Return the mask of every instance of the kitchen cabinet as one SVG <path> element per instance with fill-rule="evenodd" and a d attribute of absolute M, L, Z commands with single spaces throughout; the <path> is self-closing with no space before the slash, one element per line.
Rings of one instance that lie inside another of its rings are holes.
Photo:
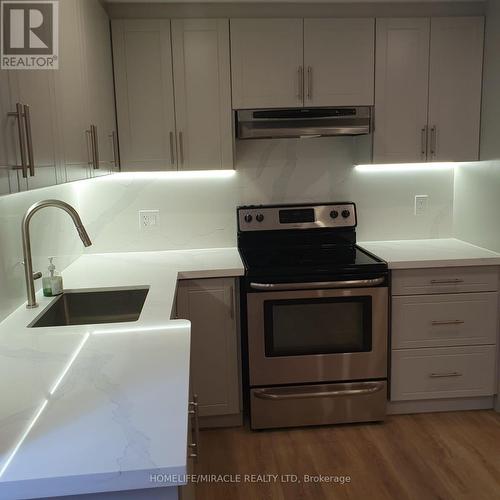
<path fill-rule="evenodd" d="M 233 151 L 229 56 L 229 29 L 227 20 L 213 19 L 172 20 L 172 27 L 169 20 L 114 20 L 112 25 L 120 154 L 123 170 L 143 170 L 210 169 L 233 168 Z"/>
<path fill-rule="evenodd" d="M 17 123 L 13 117 L 7 115 L 14 110 L 16 106 L 11 104 L 8 77 L 8 71 L 0 71 L 0 195 L 13 193 L 19 191 L 17 171 L 12 168 L 16 163 L 16 158 L 15 151 L 18 146 Z"/>
<path fill-rule="evenodd" d="M 484 19 L 479 17 L 467 18 L 431 18 L 431 42 L 429 96 L 429 125 L 431 133 L 429 148 L 432 161 L 474 161 L 479 159 L 479 149 L 484 35 Z"/>
<path fill-rule="evenodd" d="M 173 70 L 175 94 L 175 116 L 177 135 L 178 167 L 198 170 L 233 168 L 233 141 L 230 76 L 229 31 L 228 20 L 208 19 L 201 20 L 191 19 L 184 20 L 172 20 L 172 38 Z"/>
<path fill-rule="evenodd" d="M 231 57 L 233 109 L 294 107 L 303 106 L 303 19 L 231 19 Z"/>
<path fill-rule="evenodd" d="M 60 27 L 60 49 L 59 54 L 60 68 L 58 72 L 56 83 L 56 91 L 59 97 L 57 104 L 62 149 L 61 158 L 64 181 L 72 181 L 90 178 L 91 172 L 87 129 L 90 121 L 83 47 L 83 27 L 81 21 L 81 10 L 82 2 L 78 0 L 69 0 L 59 3 Z"/>
<path fill-rule="evenodd" d="M 490 397 L 496 393 L 496 363 L 498 324 L 498 270 L 494 267 L 485 267 L 400 270 L 393 271 L 392 288 L 392 331 L 391 402 L 400 403 L 410 401 L 420 402 L 438 399 L 454 399 L 465 397 Z"/>
<path fill-rule="evenodd" d="M 118 128 L 120 143 L 120 153 L 123 170 L 163 170 L 176 169 L 175 122 L 170 34 L 170 20 L 112 20 L 112 29 L 117 109 Z"/>
<path fill-rule="evenodd" d="M 231 52 L 233 109 L 296 107 L 373 105 L 374 65 L 374 19 L 231 19 Z"/>
<path fill-rule="evenodd" d="M 198 397 L 198 411 L 203 423 L 203 417 L 217 417 L 241 414 L 241 393 L 238 315 L 235 298 L 236 290 L 236 280 L 229 278 L 214 279 L 186 280 L 179 281 L 176 303 L 176 317 L 191 320 L 191 380 L 193 391 Z"/>
<path fill-rule="evenodd" d="M 446 18 L 377 19 L 376 38 L 375 121 L 373 163 L 419 162 L 432 161 L 472 161 L 478 159 L 484 29 L 484 19 L 480 17 L 460 18 Z"/>
<path fill-rule="evenodd" d="M 374 100 L 375 28 L 375 19 L 304 19 L 304 36 L 305 106 L 366 106 L 373 105 Z"/>
<path fill-rule="evenodd" d="M 99 0 L 66 0 L 60 3 L 60 70 L 36 70 L 10 71 L 0 70 L 0 110 L 2 114 L 0 136 L 0 194 L 49 186 L 59 183 L 107 174 L 119 168 L 115 160 L 112 138 L 116 136 L 113 81 L 109 19 Z M 21 165 L 21 146 L 16 117 L 6 115 L 16 110 L 17 103 L 28 106 L 29 116 L 22 107 L 21 120 L 23 135 L 25 164 L 32 164 L 32 168 L 13 170 L 14 166 Z M 97 127 L 99 152 L 94 158 L 101 158 L 97 169 L 90 169 L 89 127 L 92 123 Z"/>
<path fill-rule="evenodd" d="M 19 187 L 20 191 L 53 185 L 57 183 L 58 146 L 57 135 L 57 126 L 55 110 L 55 81 L 56 71 L 48 70 L 13 70 L 8 72 L 10 100 L 14 108 L 18 102 L 29 107 L 29 115 L 24 114 L 22 121 L 25 128 L 25 152 L 28 164 L 32 164 L 26 177 L 22 176 L 22 171 L 18 171 Z M 21 166 L 21 147 L 18 139 L 18 146 L 16 150 L 16 164 Z M 18 118 L 10 117 L 17 127 Z"/>
<path fill-rule="evenodd" d="M 98 156 L 96 164 L 92 170 L 93 176 L 106 175 L 119 170 L 118 160 L 115 156 L 116 146 L 114 142 L 116 135 L 115 102 L 114 97 L 113 62 L 112 57 L 110 24 L 108 16 L 100 1 L 93 1 L 81 0 L 83 45 L 84 51 L 87 91 L 88 95 L 90 123 L 96 127 L 96 146 L 98 150 Z"/>

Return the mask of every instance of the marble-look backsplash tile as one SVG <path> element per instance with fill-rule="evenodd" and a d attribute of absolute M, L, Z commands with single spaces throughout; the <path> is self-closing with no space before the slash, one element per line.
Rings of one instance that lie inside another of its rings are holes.
<path fill-rule="evenodd" d="M 276 140 L 238 141 L 236 147 L 236 171 L 234 176 L 219 178 L 174 178 L 170 175 L 150 174 L 143 176 L 126 174 L 79 183 L 79 197 L 82 211 L 85 215 L 96 241 L 90 252 L 134 251 L 232 246 L 236 245 L 236 205 L 243 204 L 313 202 L 351 200 L 357 202 L 359 213 L 359 238 L 365 240 L 390 239 L 432 238 L 451 236 L 453 207 L 453 170 L 391 173 L 364 173 L 354 170 L 353 165 L 368 161 L 372 138 L 365 136 L 357 138 L 346 137 L 300 140 Z M 143 209 L 160 209 L 160 228 L 146 232 L 140 229 L 138 212 Z M 424 216 L 416 217 L 413 212 L 415 194 L 427 194 L 429 198 L 428 213 Z"/>

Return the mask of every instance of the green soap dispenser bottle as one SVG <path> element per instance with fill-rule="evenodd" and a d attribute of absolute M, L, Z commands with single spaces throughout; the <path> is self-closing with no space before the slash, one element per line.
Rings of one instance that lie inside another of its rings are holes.
<path fill-rule="evenodd" d="M 49 274 L 42 279 L 43 292 L 44 296 L 49 297 L 56 296 L 62 294 L 63 290 L 63 284 L 62 277 L 56 272 L 56 268 L 53 262 L 54 257 L 50 257 L 49 260 L 48 272 Z"/>

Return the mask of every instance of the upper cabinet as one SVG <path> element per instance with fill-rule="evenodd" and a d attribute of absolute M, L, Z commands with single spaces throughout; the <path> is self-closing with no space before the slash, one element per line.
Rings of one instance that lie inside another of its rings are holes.
<path fill-rule="evenodd" d="M 295 107 L 373 105 L 374 89 L 374 56 L 375 48 L 374 19 L 231 19 L 231 52 L 233 109 Z"/>
<path fill-rule="evenodd" d="M 377 19 L 376 45 L 377 49 L 375 110 L 374 163 L 436 161 L 473 161 L 479 158 L 479 141 L 484 25 L 484 18 Z"/>
<path fill-rule="evenodd" d="M 233 150 L 230 73 L 229 29 L 227 20 L 203 19 L 172 20 L 172 44 L 175 97 L 175 110 L 177 137 L 178 165 L 180 169 L 216 169 L 233 168 Z"/>
<path fill-rule="evenodd" d="M 119 170 L 118 159 L 116 155 L 117 146 L 114 142 L 116 137 L 116 126 L 112 52 L 111 45 L 110 21 L 100 1 L 80 0 L 82 12 L 82 25 L 85 66 L 87 77 L 86 82 L 89 105 L 90 122 L 94 129 L 93 146 L 95 155 L 93 172 L 94 176 L 106 175 L 114 171 Z"/>
<path fill-rule="evenodd" d="M 56 71 L 50 70 L 9 70 L 8 74 L 11 108 L 11 121 L 18 133 L 15 142 L 15 165 L 22 166 L 18 171 L 19 191 L 53 185 L 57 183 L 58 144 L 57 139 L 57 126 L 55 112 L 55 85 Z M 21 104 L 22 112 L 18 112 L 18 104 Z M 22 128 L 17 129 L 20 123 Z"/>
<path fill-rule="evenodd" d="M 375 19 L 304 19 L 304 38 L 305 106 L 352 106 L 373 105 L 374 100 L 375 28 Z"/>
<path fill-rule="evenodd" d="M 48 186 L 59 183 L 107 174 L 117 169 L 113 139 L 116 135 L 113 78 L 109 19 L 99 0 L 67 0 L 59 3 L 60 15 L 59 30 L 59 70 L 0 70 L 0 110 L 2 114 L 0 121 L 0 194 Z"/>
<path fill-rule="evenodd" d="M 228 20 L 206 19 L 172 20 L 172 28 L 169 20 L 115 20 L 112 24 L 119 138 L 122 170 L 218 169 L 233 168 L 231 95 L 230 86 L 229 36 Z"/>
<path fill-rule="evenodd" d="M 231 19 L 231 58 L 233 109 L 295 107 L 303 105 L 303 75 L 304 71 L 303 50 L 303 19 Z"/>
<path fill-rule="evenodd" d="M 175 125 L 170 32 L 170 20 L 112 20 L 112 29 L 118 126 L 120 142 L 120 151 L 123 170 L 159 170 L 176 169 Z"/>
<path fill-rule="evenodd" d="M 431 42 L 429 96 L 430 156 L 430 161 L 474 161 L 479 159 L 480 124 L 484 33 L 484 18 L 432 18 L 431 23 Z"/>

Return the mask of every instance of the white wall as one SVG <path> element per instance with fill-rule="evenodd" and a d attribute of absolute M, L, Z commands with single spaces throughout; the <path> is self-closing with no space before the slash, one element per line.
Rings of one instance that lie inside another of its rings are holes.
<path fill-rule="evenodd" d="M 0 321 L 26 300 L 24 269 L 21 263 L 23 259 L 21 237 L 21 220 L 28 207 L 37 201 L 45 199 L 57 198 L 77 206 L 75 184 L 68 184 L 22 193 L 0 197 Z M 47 256 L 55 256 L 58 269 L 62 270 L 82 253 L 82 245 L 69 216 L 58 209 L 49 208 L 35 214 L 31 222 L 32 248 L 35 271 L 45 271 L 48 263 Z M 36 282 L 38 289 L 41 285 L 41 280 Z"/>
<path fill-rule="evenodd" d="M 486 161 L 468 166 L 462 166 L 457 169 L 455 175 L 454 235 L 458 238 L 500 253 L 500 161 Z"/>
<path fill-rule="evenodd" d="M 488 160 L 474 165 L 462 166 L 456 170 L 455 180 L 454 233 L 457 237 L 478 245 L 500 252 L 500 0 L 489 0 L 486 22 L 485 65 L 484 76 L 481 145 L 481 160 Z"/>

